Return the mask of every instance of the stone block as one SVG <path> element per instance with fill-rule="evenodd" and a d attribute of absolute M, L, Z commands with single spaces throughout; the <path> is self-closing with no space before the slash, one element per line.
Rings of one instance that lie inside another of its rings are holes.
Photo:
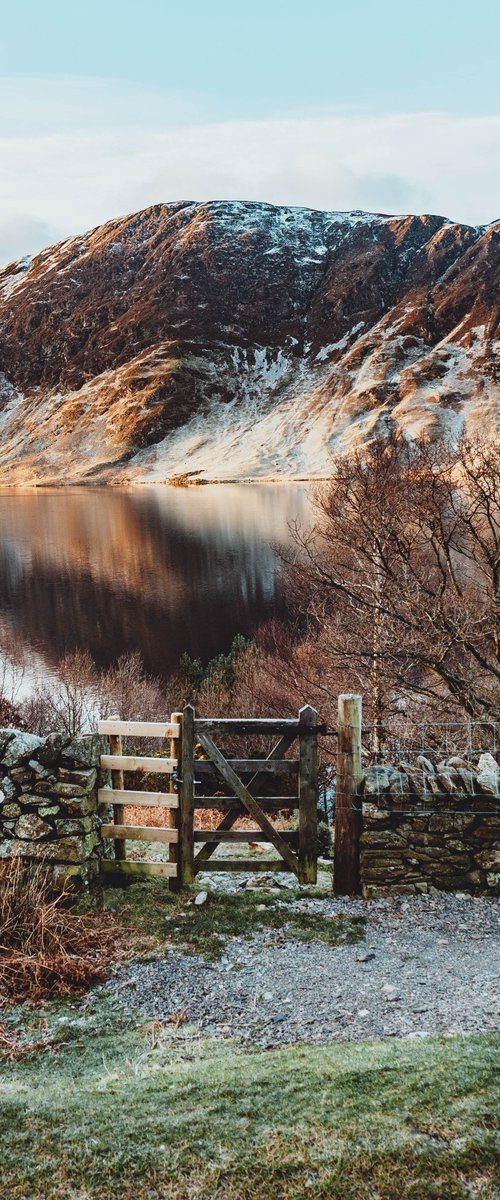
<path fill-rule="evenodd" d="M 457 768 L 458 774 L 467 796 L 471 797 L 477 795 L 477 787 L 476 785 L 477 777 L 475 773 L 471 768 L 470 764 L 466 767 L 461 767 Z"/>
<path fill-rule="evenodd" d="M 365 830 L 361 836 L 361 844 L 364 848 L 387 847 L 405 847 L 407 843 L 406 839 L 399 833 L 389 830 L 385 830 L 381 831 L 377 830 Z"/>
<path fill-rule="evenodd" d="M 67 782 L 58 782 L 50 786 L 52 795 L 62 798 L 82 798 L 88 794 L 88 789 L 84 787 L 80 787 L 74 784 Z"/>
<path fill-rule="evenodd" d="M 385 792 L 397 783 L 401 782 L 401 791 L 404 787 L 404 779 L 400 779 L 400 774 L 391 766 L 383 764 L 373 764 L 367 767 L 363 773 L 362 791 L 364 795 L 373 796 L 377 796 Z"/>
<path fill-rule="evenodd" d="M 84 816 L 97 810 L 97 797 L 95 793 L 91 793 L 82 797 L 75 796 L 59 798 L 61 810 L 68 815 L 77 816 Z"/>
<path fill-rule="evenodd" d="M 429 816 L 428 827 L 430 832 L 446 832 L 453 828 L 453 817 L 445 814 L 444 815 L 433 814 Z"/>
<path fill-rule="evenodd" d="M 9 772 L 11 780 L 20 785 L 27 783 L 33 784 L 33 773 L 29 768 L 20 766 L 22 767 L 12 767 Z"/>
<path fill-rule="evenodd" d="M 480 886 L 482 882 L 482 876 L 480 871 L 476 870 L 471 870 L 464 875 L 464 880 L 469 884 L 475 886 Z"/>
<path fill-rule="evenodd" d="M 59 836 L 72 835 L 78 835 L 91 832 L 95 825 L 94 819 L 89 816 L 78 819 L 56 819 L 55 824 L 56 830 Z"/>
<path fill-rule="evenodd" d="M 464 832 L 469 829 L 470 829 L 476 819 L 474 815 L 458 813 L 455 813 L 451 819 L 453 824 L 453 828 L 458 832 Z"/>
<path fill-rule="evenodd" d="M 20 816 L 15 826 L 15 834 L 17 838 L 29 840 L 37 840 L 51 833 L 51 826 L 36 814 L 30 813 L 26 813 Z"/>
<path fill-rule="evenodd" d="M 487 871 L 500 871 L 500 849 L 487 849 L 479 852 L 475 857 L 475 864 Z"/>
<path fill-rule="evenodd" d="M 2 727 L 0 730 L 0 759 L 5 749 L 14 736 L 16 731 L 11 728 Z"/>
<path fill-rule="evenodd" d="M 21 808 L 19 804 L 15 802 L 4 803 L 0 810 L 0 820 L 14 818 L 18 817 L 21 813 Z"/>
<path fill-rule="evenodd" d="M 471 830 L 469 836 L 475 841 L 486 841 L 493 842 L 500 838 L 500 817 L 486 817 L 482 816 L 480 824 Z"/>
<path fill-rule="evenodd" d="M 498 796 L 500 787 L 500 769 L 495 759 L 491 753 L 484 753 L 479 757 L 478 768 L 477 781 L 482 791 L 493 796 Z"/>
<path fill-rule="evenodd" d="M 19 799 L 20 802 L 23 806 L 38 807 L 49 804 L 49 801 L 46 794 L 40 795 L 31 791 L 23 792 Z"/>
<path fill-rule="evenodd" d="M 55 781 L 55 777 L 51 770 L 47 767 L 42 765 L 37 759 L 29 759 L 28 766 L 37 778 Z"/>
<path fill-rule="evenodd" d="M 37 795 L 45 798 L 45 799 L 51 795 L 54 786 L 54 782 L 44 781 L 36 779 L 34 785 L 32 781 L 30 785 L 30 790 L 34 790 Z"/>
<path fill-rule="evenodd" d="M 57 763 L 63 750 L 70 744 L 71 740 L 70 736 L 62 732 L 50 734 L 45 738 L 37 753 L 37 759 L 45 766 L 50 767 L 54 767 Z"/>
<path fill-rule="evenodd" d="M 39 748 L 42 744 L 42 739 L 35 735 L 18 731 L 12 731 L 15 735 L 10 738 L 2 753 L 2 763 L 4 767 L 14 767 L 26 763 Z"/>
<path fill-rule="evenodd" d="M 66 784 L 71 784 L 73 787 L 72 795 L 79 795 L 83 793 L 87 793 L 92 790 L 96 783 L 97 773 L 96 768 L 76 770 L 60 767 L 58 774 L 58 782 Z"/>
<path fill-rule="evenodd" d="M 454 795 L 456 794 L 459 788 L 459 778 L 457 772 L 445 766 L 438 770 L 436 778 L 439 785 L 443 792 Z"/>
<path fill-rule="evenodd" d="M 109 740 L 97 734 L 93 734 L 74 739 L 65 746 L 61 754 L 61 760 L 64 760 L 64 765 L 70 767 L 70 762 L 78 767 L 90 768 L 99 766 L 101 754 L 109 753 Z"/>
<path fill-rule="evenodd" d="M 366 802 L 363 802 L 362 808 L 364 825 L 369 825 L 372 821 L 379 825 L 383 823 L 390 827 L 391 823 L 391 810 L 386 806 L 381 806 Z"/>
<path fill-rule="evenodd" d="M 52 841 L 27 841 L 14 839 L 9 842 L 9 853 L 2 853 L 2 846 L 6 843 L 0 843 L 0 858 L 21 857 L 29 859 L 43 860 L 47 862 L 83 863 L 89 858 L 100 839 L 96 832 L 80 837 L 67 837 Z"/>

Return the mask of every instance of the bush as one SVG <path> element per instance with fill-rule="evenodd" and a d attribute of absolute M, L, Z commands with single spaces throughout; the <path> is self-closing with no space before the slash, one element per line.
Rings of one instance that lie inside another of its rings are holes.
<path fill-rule="evenodd" d="M 109 964 L 124 954 L 123 945 L 105 916 L 77 916 L 68 910 L 68 894 L 64 891 L 55 893 L 46 869 L 39 865 L 27 865 L 18 859 L 5 865 L 0 876 L 0 1004 L 26 1002 L 34 1004 L 49 997 L 59 998 L 83 991 L 95 983 L 104 980 Z"/>

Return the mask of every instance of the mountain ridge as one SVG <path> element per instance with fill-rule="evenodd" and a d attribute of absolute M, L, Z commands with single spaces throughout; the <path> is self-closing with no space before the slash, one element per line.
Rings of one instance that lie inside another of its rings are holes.
<path fill-rule="evenodd" d="M 464 426 L 472 433 L 497 433 L 500 393 L 500 221 L 474 228 L 431 215 L 396 217 L 358 212 L 339 213 L 247 202 L 181 201 L 115 219 L 0 270 L 0 484 L 55 482 L 155 482 L 186 474 L 195 479 L 298 478 L 327 476 L 332 453 L 361 445 L 392 426 L 411 436 L 456 437 Z"/>

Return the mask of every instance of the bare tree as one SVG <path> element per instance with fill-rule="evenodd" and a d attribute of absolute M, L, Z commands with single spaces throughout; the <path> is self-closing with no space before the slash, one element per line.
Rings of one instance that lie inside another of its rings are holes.
<path fill-rule="evenodd" d="M 287 569 L 296 612 L 302 611 L 309 644 L 351 679 L 357 679 L 368 699 L 374 728 L 374 750 L 383 752 L 384 720 L 403 702 L 447 703 L 474 719 L 497 719 L 500 708 L 500 455 L 498 444 L 463 442 L 445 452 L 430 445 L 415 445 L 395 436 L 374 444 L 370 452 L 336 460 L 332 480 L 316 497 L 317 521 L 311 534 L 295 529 L 298 553 Z"/>
<path fill-rule="evenodd" d="M 37 685 L 22 707 L 24 721 L 26 726 L 42 735 L 54 731 L 63 731 L 73 738 L 95 728 L 100 712 L 98 689 L 98 673 L 88 652 L 76 651 L 65 655 L 58 665 L 57 672 L 43 683 Z"/>
<path fill-rule="evenodd" d="M 167 697 L 160 681 L 146 674 L 141 654 L 137 651 L 126 655 L 121 655 L 111 667 L 101 675 L 98 686 L 101 714 L 105 717 L 115 713 L 125 720 L 163 719 L 169 711 Z"/>

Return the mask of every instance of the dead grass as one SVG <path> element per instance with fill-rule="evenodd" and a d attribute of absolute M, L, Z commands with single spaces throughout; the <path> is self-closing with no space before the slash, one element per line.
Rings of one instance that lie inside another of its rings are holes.
<path fill-rule="evenodd" d="M 0 878 L 0 1005 L 23 1002 L 34 1005 L 50 997 L 60 998 L 84 991 L 93 984 L 105 979 L 110 965 L 125 955 L 124 933 L 113 928 L 103 914 L 78 915 L 68 910 L 69 897 L 65 891 L 55 893 L 48 874 L 42 866 L 27 865 L 18 860 L 5 865 Z"/>

